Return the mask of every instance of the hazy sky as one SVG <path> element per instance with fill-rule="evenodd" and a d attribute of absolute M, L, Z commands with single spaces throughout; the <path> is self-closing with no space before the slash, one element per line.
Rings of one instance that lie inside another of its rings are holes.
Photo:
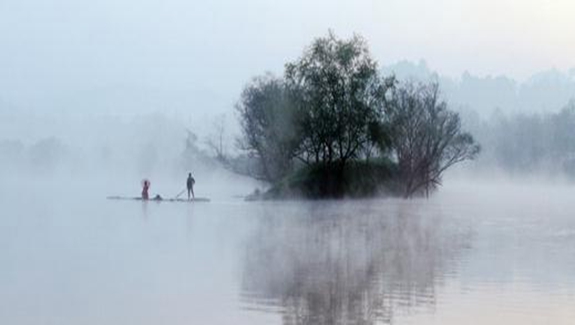
<path fill-rule="evenodd" d="M 575 66 L 575 1 L 569 0 L 355 0 L 351 1 L 267 0 L 244 1 L 226 0 L 202 1 L 170 0 L 0 0 L 0 99 L 22 106 L 61 105 L 91 107 L 84 99 L 97 101 L 99 92 L 129 102 L 154 97 L 154 105 L 207 107 L 222 111 L 230 109 L 245 83 L 253 76 L 268 71 L 281 73 L 284 62 L 297 58 L 303 49 L 315 37 L 324 35 L 331 27 L 339 36 L 346 37 L 355 31 L 368 39 L 373 54 L 381 64 L 390 64 L 400 60 L 426 60 L 431 68 L 447 75 L 456 76 L 467 70 L 474 74 L 505 74 L 521 80 L 536 72 L 554 67 L 565 70 Z M 138 111 L 137 105 L 125 109 Z"/>

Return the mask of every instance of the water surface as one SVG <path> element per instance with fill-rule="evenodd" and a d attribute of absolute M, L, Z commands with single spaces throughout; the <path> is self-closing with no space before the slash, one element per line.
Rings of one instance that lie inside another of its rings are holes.
<path fill-rule="evenodd" d="M 572 324 L 575 317 L 575 189 L 569 186 L 449 186 L 429 200 L 381 200 L 247 203 L 230 195 L 214 196 L 212 203 L 202 204 L 106 201 L 104 193 L 84 192 L 80 184 L 71 191 L 23 188 L 9 191 L 3 187 L 0 226 L 0 324 L 455 324 Z"/>

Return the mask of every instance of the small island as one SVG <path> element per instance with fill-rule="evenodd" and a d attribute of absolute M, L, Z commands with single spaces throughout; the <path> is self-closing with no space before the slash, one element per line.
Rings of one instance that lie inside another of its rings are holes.
<path fill-rule="evenodd" d="M 347 40 L 338 39 L 331 31 L 326 37 L 316 39 L 297 61 L 286 63 L 283 77 L 276 77 L 269 73 L 255 78 L 245 87 L 236 106 L 243 132 L 239 142 L 245 154 L 227 161 L 235 170 L 272 184 L 269 190 L 252 194 L 248 199 L 320 198 L 369 197 L 385 195 L 409 197 L 428 195 L 440 185 L 443 173 L 452 166 L 463 161 L 474 159 L 481 149 L 471 135 L 463 130 L 458 115 L 442 100 L 438 83 L 399 82 L 394 76 L 381 76 L 377 63 L 372 58 L 365 40 L 357 35 Z"/>

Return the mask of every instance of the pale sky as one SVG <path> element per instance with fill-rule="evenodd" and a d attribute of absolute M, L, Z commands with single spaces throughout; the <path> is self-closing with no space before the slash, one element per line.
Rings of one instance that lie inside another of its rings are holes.
<path fill-rule="evenodd" d="M 384 66 L 402 60 L 426 60 L 431 69 L 452 77 L 459 75 L 466 70 L 477 75 L 506 75 L 521 80 L 539 71 L 553 68 L 567 70 L 575 66 L 575 1 L 563 0 L 420 0 L 353 0 L 348 1 L 270 0 L 237 1 L 233 0 L 196 1 L 176 0 L 0 0 L 0 99 L 21 106 L 65 106 L 92 107 L 99 99 L 98 94 L 119 99 L 123 109 L 137 111 L 139 107 L 129 107 L 136 97 L 160 106 L 192 106 L 197 110 L 225 110 L 231 107 L 250 78 L 268 71 L 281 74 L 285 62 L 296 59 L 315 37 L 324 36 L 330 28 L 340 37 L 349 37 L 353 32 L 363 35 L 369 42 L 373 56 Z"/>

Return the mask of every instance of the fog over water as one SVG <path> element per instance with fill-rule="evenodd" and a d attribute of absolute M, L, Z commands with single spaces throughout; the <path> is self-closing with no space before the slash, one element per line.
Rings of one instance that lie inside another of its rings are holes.
<path fill-rule="evenodd" d="M 104 194 L 116 186 L 111 182 L 93 180 L 86 183 L 22 182 L 0 187 L 3 214 L 0 220 L 0 288 L 0 319 L 6 324 L 156 324 L 160 323 L 251 324 L 468 324 L 570 324 L 575 315 L 572 307 L 575 302 L 575 221 L 572 217 L 574 187 L 570 185 L 530 185 L 452 182 L 432 198 L 411 200 L 387 199 L 343 201 L 281 202 L 246 202 L 229 194 L 217 196 L 209 203 L 163 203 L 104 200 Z M 208 190 L 198 183 L 197 191 L 205 194 Z M 228 182 L 220 182 L 216 187 L 225 189 Z"/>
<path fill-rule="evenodd" d="M 137 324 L 442 324 L 543 324 L 570 325 L 575 323 L 575 42 L 572 1 L 514 0 L 421 1 L 417 0 L 222 1 L 2 0 L 0 4 L 0 325 Z M 230 170 L 248 160 L 238 140 L 242 132 L 236 105 L 250 79 L 264 75 L 281 77 L 286 63 L 299 59 L 307 45 L 330 32 L 345 39 L 356 33 L 364 38 L 382 76 L 396 76 L 399 81 L 436 82 L 448 108 L 460 114 L 463 131 L 469 132 L 482 149 L 478 158 L 448 170 L 439 188 L 427 198 L 403 199 L 378 196 L 372 199 L 245 201 L 246 196 L 271 185 Z M 140 197 L 144 178 L 151 182 L 150 194 L 170 199 L 182 194 L 190 171 L 195 179 L 195 195 L 211 202 L 146 202 L 134 200 L 107 200 L 107 196 Z"/>

